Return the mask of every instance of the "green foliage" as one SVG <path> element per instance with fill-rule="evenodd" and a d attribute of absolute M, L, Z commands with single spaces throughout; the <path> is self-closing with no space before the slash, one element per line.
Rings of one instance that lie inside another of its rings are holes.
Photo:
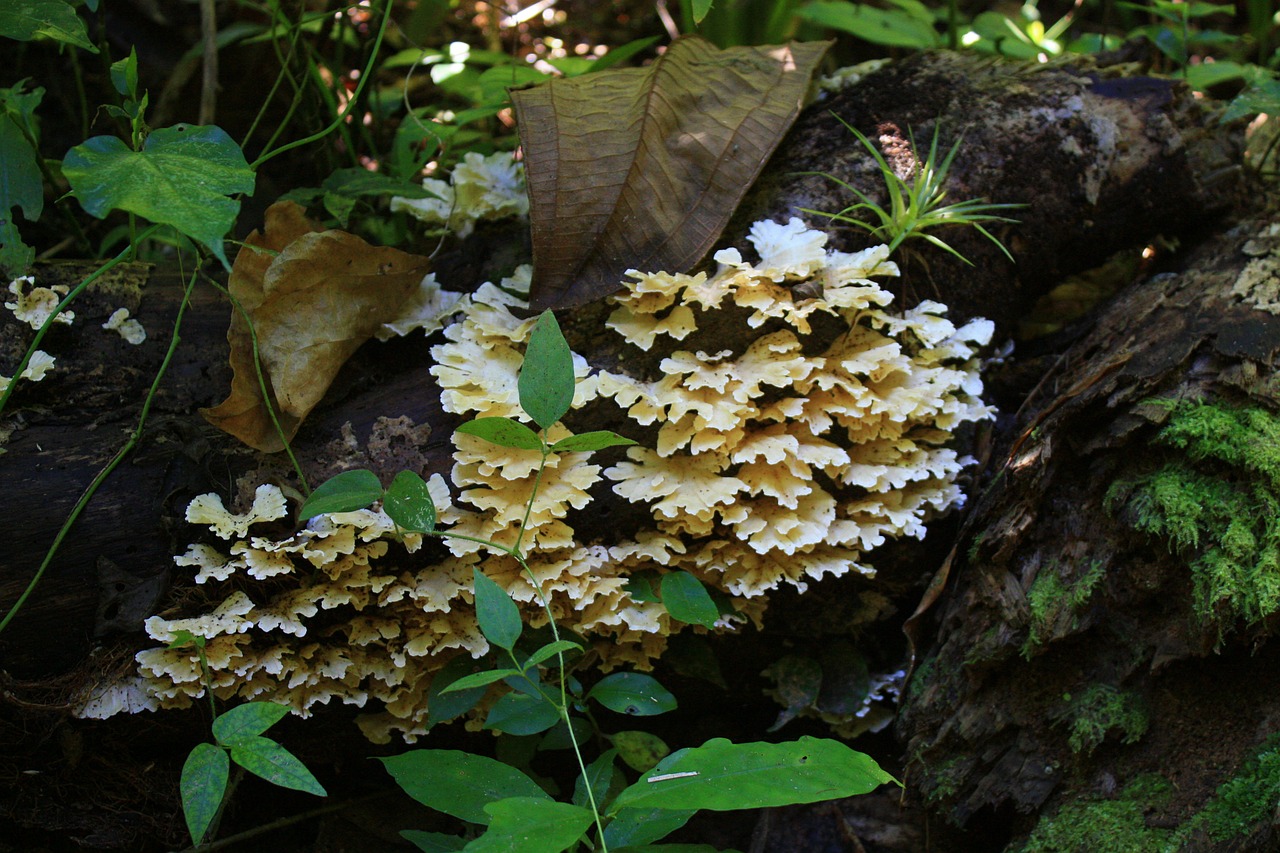
<path fill-rule="evenodd" d="M 33 249 L 23 243 L 13 218 L 13 208 L 21 208 L 24 220 L 33 222 L 39 218 L 43 209 L 43 195 L 41 165 L 37 152 L 39 135 L 34 115 L 46 91 L 39 86 L 28 91 L 25 80 L 12 87 L 0 90 L 0 272 L 14 278 L 26 271 L 34 257 Z"/>
<path fill-rule="evenodd" d="M 1280 801 L 1280 736 L 1271 736 L 1235 776 L 1220 785 L 1214 798 L 1192 822 L 1194 826 L 1204 828 L 1213 841 L 1221 843 L 1245 834 L 1262 822 L 1271 820 Z"/>
<path fill-rule="evenodd" d="M 10 0 L 0 18 L 0 36 L 24 42 L 40 37 L 49 38 L 62 43 L 97 53 L 97 48 L 89 41 L 85 24 L 76 11 L 73 5 L 65 0 Z"/>
<path fill-rule="evenodd" d="M 97 136 L 70 150 L 62 167 L 76 197 L 88 213 L 101 219 L 114 209 L 135 213 L 157 223 L 169 225 L 204 245 L 229 268 L 222 242 L 237 217 L 240 203 L 229 196 L 253 192 L 254 176 L 238 145 L 219 127 L 179 125 L 151 132 L 139 150 L 133 150 L 116 137 Z"/>
<path fill-rule="evenodd" d="M 1171 848 L 1174 837 L 1173 830 L 1148 825 L 1146 817 L 1148 810 L 1167 801 L 1173 787 L 1160 776 L 1141 776 L 1130 782 L 1115 799 L 1083 798 L 1068 803 L 1051 816 L 1042 816 L 1022 849 L 1022 853 L 1164 853 Z"/>
<path fill-rule="evenodd" d="M 230 786 L 229 770 L 231 762 L 278 786 L 324 796 L 328 794 L 303 763 L 276 741 L 262 734 L 289 712 L 287 707 L 271 702 L 247 702 L 218 715 L 213 703 L 212 686 L 207 659 L 204 652 L 205 638 L 183 631 L 171 642 L 170 647 L 193 646 L 197 651 L 206 692 L 214 711 L 212 732 L 216 743 L 202 743 L 193 748 L 185 762 L 180 777 L 180 789 L 185 819 L 193 844 L 199 845 L 212 834 Z"/>
<path fill-rule="evenodd" d="M 1063 698 L 1067 706 L 1062 716 L 1070 728 L 1069 744 L 1073 752 L 1089 754 L 1113 732 L 1118 732 L 1124 744 L 1135 744 L 1146 732 L 1149 720 L 1144 704 L 1137 695 L 1103 684 L 1093 684 L 1076 696 L 1067 693 Z"/>
<path fill-rule="evenodd" d="M 613 672 L 586 689 L 571 670 L 570 658 L 582 650 L 579 643 L 563 638 L 544 600 L 552 640 L 531 646 L 518 606 L 503 588 L 476 568 L 473 583 L 477 621 L 497 663 L 493 668 L 472 673 L 465 662 L 449 664 L 431 684 L 432 721 L 449 719 L 473 709 L 490 687 L 508 687 L 487 710 L 484 727 L 513 736 L 543 735 L 541 748 L 553 748 L 565 739 L 581 770 L 571 803 L 555 801 L 523 771 L 496 760 L 453 750 L 417 750 L 381 760 L 399 785 L 422 804 L 487 829 L 464 847 L 468 850 L 555 853 L 572 848 L 594 828 L 600 849 L 651 844 L 680 826 L 698 809 L 729 810 L 811 802 L 864 793 L 893 780 L 868 757 L 836 741 L 805 738 L 790 744 L 733 744 L 721 738 L 671 754 L 662 739 L 641 731 L 600 732 L 590 708 L 593 703 L 620 715 L 643 717 L 674 711 L 677 700 L 653 675 Z M 580 442 L 547 444 L 545 433 L 570 410 L 576 383 L 572 355 L 552 312 L 544 312 L 531 332 L 518 384 L 520 404 L 541 431 L 506 418 L 482 418 L 458 430 L 498 444 L 542 452 L 540 472 L 555 449 L 585 450 L 633 443 L 610 432 L 587 433 Z M 381 498 L 397 524 L 435 537 L 457 535 L 435 528 L 435 511 L 425 482 L 401 473 L 385 493 L 371 471 L 346 471 L 317 488 L 302 509 L 303 516 L 361 508 Z M 706 588 L 690 574 L 672 571 L 659 581 L 663 603 L 675 619 L 710 626 L 721 616 Z M 462 838 L 414 831 L 404 836 L 423 850 L 462 850 Z M 584 723 L 614 745 L 588 766 L 582 751 Z M 625 787 L 613 762 L 618 759 L 646 776 Z M 514 548 L 472 539 L 514 557 L 531 577 L 517 538 Z"/>
<path fill-rule="evenodd" d="M 1089 600 L 1097 584 L 1105 574 L 1101 562 L 1094 561 L 1083 575 L 1070 584 L 1064 584 L 1059 567 L 1052 565 L 1045 566 L 1038 573 L 1027 595 L 1030 618 L 1027 638 L 1024 642 L 1021 651 L 1024 658 L 1029 658 L 1062 619 L 1070 618 L 1073 628 L 1075 623 L 1075 615 Z"/>
<path fill-rule="evenodd" d="M 1261 408 L 1198 403 L 1175 406 L 1168 423 L 1155 438 L 1155 442 L 1179 450 L 1178 457 L 1136 480 L 1116 482 L 1108 492 L 1106 505 L 1137 529 L 1167 539 L 1171 550 L 1186 555 L 1193 579 L 1193 610 L 1199 619 L 1224 631 L 1237 619 L 1253 625 L 1280 607 L 1280 419 Z"/>
<path fill-rule="evenodd" d="M 935 128 L 928 153 L 923 161 L 919 159 L 913 140 L 912 148 L 915 166 L 911 174 L 905 177 L 898 174 L 869 139 L 854 127 L 837 116 L 840 121 L 875 159 L 885 183 L 889 204 L 888 210 L 853 186 L 832 176 L 826 176 L 854 194 L 859 202 L 833 214 L 809 210 L 804 212 L 827 216 L 830 221 L 862 228 L 875 238 L 884 241 L 892 252 L 908 240 L 923 240 L 947 252 L 967 264 L 972 264 L 949 245 L 930 232 L 935 229 L 948 226 L 967 226 L 975 229 L 998 247 L 1012 261 L 1012 256 L 999 240 L 984 227 L 984 223 L 1012 223 L 1017 221 L 991 212 L 1026 206 L 1018 204 L 992 204 L 978 198 L 944 205 L 946 177 L 962 140 L 957 141 L 942 159 L 938 158 L 939 128 Z M 867 218 L 857 218 L 864 212 L 871 215 Z"/>

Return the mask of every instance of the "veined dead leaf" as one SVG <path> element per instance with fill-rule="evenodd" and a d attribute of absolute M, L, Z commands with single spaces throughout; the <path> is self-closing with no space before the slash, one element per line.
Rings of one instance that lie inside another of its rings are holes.
<path fill-rule="evenodd" d="M 374 247 L 350 233 L 319 229 L 295 203 L 283 202 L 269 207 L 263 233 L 253 232 L 237 255 L 227 288 L 252 320 L 270 399 L 286 438 L 291 439 L 308 413 L 318 403 L 343 364 L 384 323 L 394 320 L 431 266 L 427 258 L 384 247 Z M 201 410 L 206 420 L 256 449 L 267 453 L 284 449 L 269 416 L 256 375 L 249 326 L 239 311 L 234 310 L 228 336 L 231 347 L 230 363 L 234 372 L 230 396 L 218 406 Z"/>
<path fill-rule="evenodd" d="M 653 65 L 639 69 L 610 69 L 576 78 L 553 80 L 531 89 L 512 93 L 525 159 L 534 254 L 531 305 L 537 310 L 583 305 L 616 291 L 628 268 L 687 272 L 712 247 L 746 190 L 750 187 L 800 110 L 812 72 L 831 43 L 821 42 L 719 49 L 698 36 L 679 37 Z"/>

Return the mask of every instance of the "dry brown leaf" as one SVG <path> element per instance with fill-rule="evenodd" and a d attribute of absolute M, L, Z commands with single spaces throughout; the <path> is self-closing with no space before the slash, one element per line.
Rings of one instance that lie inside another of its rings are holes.
<path fill-rule="evenodd" d="M 429 259 L 384 247 L 375 247 L 347 232 L 319 229 L 295 203 L 283 202 L 269 207 L 263 233 L 253 232 L 236 258 L 227 288 L 252 320 L 268 392 L 286 438 L 291 439 L 304 418 L 319 401 L 343 364 L 380 326 L 398 316 L 405 301 L 430 269 Z M 240 312 L 234 310 L 228 336 L 231 347 L 230 361 L 234 374 L 230 396 L 216 407 L 201 410 L 206 420 L 258 450 L 271 453 L 284 448 L 266 409 L 256 374 L 249 328 Z"/>
<path fill-rule="evenodd" d="M 627 268 L 684 272 L 697 263 L 714 243 L 736 207 L 799 112 L 812 72 L 831 42 L 719 49 L 699 36 L 679 37 L 653 65 L 640 69 L 611 69 L 571 79 L 557 79 L 531 89 L 512 93 L 525 158 L 534 254 L 531 306 L 538 310 L 583 305 L 617 290 Z"/>

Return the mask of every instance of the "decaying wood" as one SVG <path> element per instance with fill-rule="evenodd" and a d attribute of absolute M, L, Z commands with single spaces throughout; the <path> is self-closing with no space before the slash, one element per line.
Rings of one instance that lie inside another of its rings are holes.
<path fill-rule="evenodd" d="M 1037 814 L 1082 795 L 1108 794 L 1142 772 L 1164 773 L 1177 793 L 1150 821 L 1170 827 L 1192 815 L 1273 727 L 1280 701 L 1273 689 L 1277 652 L 1264 642 L 1275 624 L 1231 625 L 1226 633 L 1192 613 L 1191 555 L 1171 550 L 1167 541 L 1135 531 L 1105 498 L 1113 484 L 1133 479 L 1178 452 L 1151 443 L 1171 410 L 1150 400 L 1207 400 L 1278 410 L 1280 391 L 1273 378 L 1280 349 L 1280 316 L 1241 295 L 1254 281 L 1274 290 L 1276 238 L 1266 216 L 1246 220 L 1190 256 L 1182 272 L 1157 275 L 1122 292 L 1098 318 L 1091 332 L 1068 350 L 1025 405 L 1013 433 L 993 455 L 991 478 L 967 522 L 940 611 L 936 646 L 919 665 L 899 719 L 908 743 L 911 785 L 956 823 L 996 814 L 1026 830 Z M 1114 737 L 1092 753 L 1078 754 L 1069 747 L 1068 699 L 1099 682 L 1139 698 L 1151 720 L 1147 735 L 1127 746 Z M 1099 569 L 1102 575 L 1086 605 L 1055 618 L 1032 640 L 1028 592 L 1040 576 L 1056 573 L 1065 587 Z M 1264 837 L 1252 849 L 1273 849 Z"/>

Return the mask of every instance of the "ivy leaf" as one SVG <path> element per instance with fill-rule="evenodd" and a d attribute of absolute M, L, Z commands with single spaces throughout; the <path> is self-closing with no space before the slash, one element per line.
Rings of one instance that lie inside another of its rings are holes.
<path fill-rule="evenodd" d="M 310 793 L 320 796 L 328 796 L 325 790 L 301 761 L 277 742 L 261 736 L 254 736 L 239 740 L 231 746 L 231 759 L 245 769 L 278 786 Z"/>
<path fill-rule="evenodd" d="M 518 607 L 503 589 L 478 569 L 473 569 L 473 584 L 477 617 L 482 633 L 489 642 L 509 651 L 512 649 L 522 630 L 523 626 Z"/>
<path fill-rule="evenodd" d="M 474 436 L 500 446 L 526 450 L 541 450 L 543 443 L 538 434 L 522 423 L 509 418 L 499 417 L 484 417 L 464 423 L 457 428 L 456 432 Z"/>
<path fill-rule="evenodd" d="M 409 531 L 425 533 L 434 530 L 437 517 L 436 509 L 427 484 L 419 474 L 406 470 L 398 473 L 383 497 L 383 507 L 388 516 L 400 527 Z"/>
<path fill-rule="evenodd" d="M 72 5 L 64 0 L 9 0 L 3 13 L 0 17 L 0 36 L 20 41 L 29 41 L 40 35 L 96 53 L 98 49 L 88 40 L 85 22 L 81 19 Z"/>
<path fill-rule="evenodd" d="M 220 127 L 180 124 L 151 132 L 140 151 L 133 151 L 117 137 L 97 136 L 70 150 L 63 162 L 63 172 L 75 196 L 87 212 L 100 219 L 116 208 L 136 214 L 156 223 L 168 225 L 206 246 L 229 269 L 222 238 L 231 230 L 241 204 L 227 196 L 253 193 L 254 177 L 239 146 Z"/>
<path fill-rule="evenodd" d="M 519 397 L 522 408 L 542 429 L 548 429 L 562 418 L 571 408 L 576 383 L 571 352 L 554 315 L 549 311 L 544 311 L 531 332 L 518 382 Z"/>
<path fill-rule="evenodd" d="M 471 823 L 488 824 L 491 816 L 483 809 L 486 804 L 509 797 L 529 797 L 546 800 L 551 799 L 531 778 L 513 767 L 488 757 L 457 750 L 435 750 L 419 749 L 380 759 L 406 794 L 426 806 Z"/>
<path fill-rule="evenodd" d="M 184 763 L 180 778 L 180 789 L 184 815 L 193 845 L 200 845 L 224 797 L 229 775 L 229 759 L 226 750 L 213 744 L 201 743 L 194 747 Z"/>
<path fill-rule="evenodd" d="M 634 785 L 622 791 L 609 808 L 612 814 L 624 808 L 736 810 L 817 802 L 868 793 L 883 784 L 896 781 L 869 757 L 836 740 L 807 737 L 780 744 L 760 743 L 734 744 L 723 738 L 712 739 L 700 747 L 680 750 L 664 759 Z"/>
<path fill-rule="evenodd" d="M 256 701 L 242 704 L 233 708 L 218 716 L 213 722 L 212 731 L 219 743 L 230 746 L 242 740 L 260 735 L 289 713 L 287 706 L 267 701 Z"/>
<path fill-rule="evenodd" d="M 306 520 L 320 514 L 346 512 L 367 508 L 383 496 L 383 490 L 377 475 L 367 469 L 357 469 L 339 473 L 316 488 L 299 509 L 299 520 Z"/>
<path fill-rule="evenodd" d="M 644 673 L 612 673 L 599 681 L 587 694 L 587 699 L 593 699 L 613 711 L 634 716 L 653 716 L 674 710 L 677 705 L 675 697 L 654 678 Z"/>
<path fill-rule="evenodd" d="M 636 445 L 635 441 L 624 437 L 610 431 L 594 431 L 564 438 L 552 445 L 550 449 L 555 452 L 588 452 L 615 446 Z"/>
<path fill-rule="evenodd" d="M 672 618 L 690 624 L 694 624 L 709 628 L 713 627 L 719 616 L 719 610 L 704 585 L 690 573 L 681 571 L 663 575 L 660 585 L 660 590 L 663 603 Z"/>

